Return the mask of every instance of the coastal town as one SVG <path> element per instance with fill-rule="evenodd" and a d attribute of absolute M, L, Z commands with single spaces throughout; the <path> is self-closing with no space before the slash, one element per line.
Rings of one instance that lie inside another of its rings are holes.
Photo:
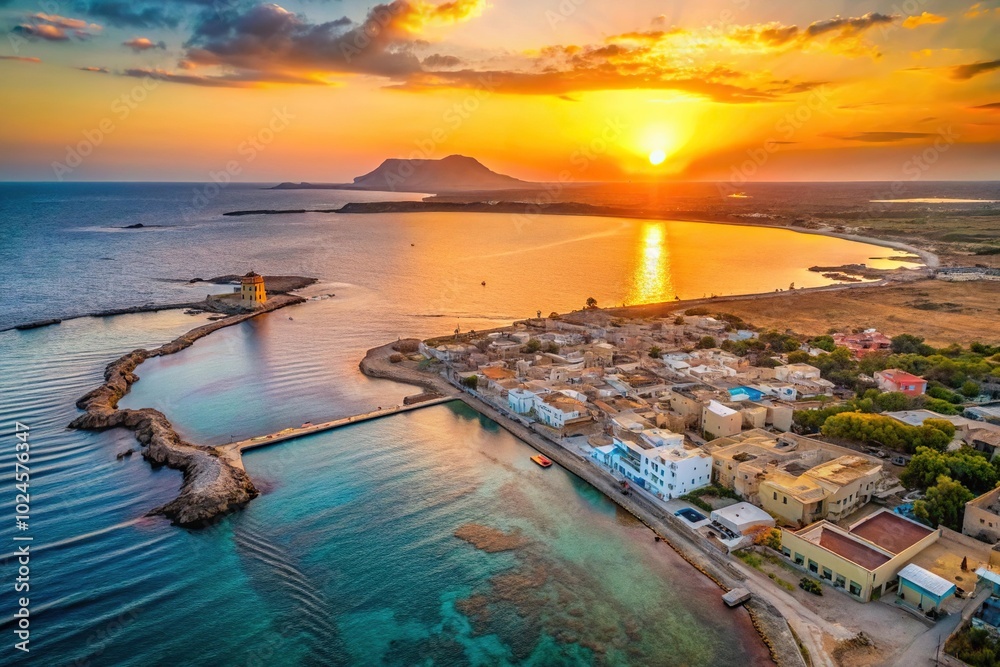
<path fill-rule="evenodd" d="M 737 317 L 699 307 L 679 307 L 667 317 L 629 317 L 599 309 L 591 299 L 585 308 L 565 315 L 537 316 L 494 331 L 455 331 L 452 336 L 396 343 L 385 362 L 399 372 L 369 373 L 424 385 L 429 390 L 412 400 L 433 400 L 456 391 L 551 458 L 613 483 L 622 500 L 661 520 L 696 553 L 695 563 L 723 565 L 736 579 L 738 595 L 759 595 L 783 611 L 800 646 L 813 647 L 810 664 L 920 664 L 951 651 L 960 654 L 1000 639 L 1000 508 L 1000 473 L 993 460 L 1000 443 L 1000 407 L 992 403 L 1000 391 L 1000 350 L 982 344 L 938 350 L 905 333 L 858 328 L 812 337 L 759 329 Z M 825 619 L 819 628 L 808 619 Z"/>

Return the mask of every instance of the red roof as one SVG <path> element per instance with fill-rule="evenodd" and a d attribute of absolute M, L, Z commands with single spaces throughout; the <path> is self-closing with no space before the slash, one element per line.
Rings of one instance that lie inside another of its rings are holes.
<path fill-rule="evenodd" d="M 888 369 L 881 371 L 881 374 L 895 383 L 925 383 L 926 381 L 922 378 L 899 369 Z"/>
<path fill-rule="evenodd" d="M 931 529 L 904 518 L 890 511 L 882 511 L 871 516 L 852 528 L 851 533 L 865 539 L 894 554 L 898 554 L 926 537 L 933 532 Z"/>

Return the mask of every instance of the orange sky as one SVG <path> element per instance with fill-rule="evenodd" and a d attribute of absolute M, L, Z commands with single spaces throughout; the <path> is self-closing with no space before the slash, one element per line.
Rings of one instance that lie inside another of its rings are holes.
<path fill-rule="evenodd" d="M 680 2 L 573 0 L 398 0 L 380 5 L 358 2 L 270 4 L 186 2 L 84 3 L 46 14 L 37 3 L 8 3 L 0 11 L 8 42 L 0 51 L 5 113 L 0 129 L 0 177 L 9 180 L 201 180 L 232 162 L 239 166 L 238 180 L 336 182 L 370 170 L 386 157 L 441 157 L 454 153 L 473 155 L 495 170 L 535 181 L 569 175 L 576 181 L 637 179 L 796 180 L 1000 179 L 1000 3 L 922 1 L 793 3 L 758 0 Z"/>

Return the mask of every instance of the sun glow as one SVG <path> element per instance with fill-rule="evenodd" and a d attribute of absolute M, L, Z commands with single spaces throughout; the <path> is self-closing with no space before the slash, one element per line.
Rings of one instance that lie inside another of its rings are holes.
<path fill-rule="evenodd" d="M 665 161 L 666 157 L 666 152 L 662 149 L 655 149 L 650 152 L 648 157 L 649 161 L 652 165 L 660 165 Z"/>

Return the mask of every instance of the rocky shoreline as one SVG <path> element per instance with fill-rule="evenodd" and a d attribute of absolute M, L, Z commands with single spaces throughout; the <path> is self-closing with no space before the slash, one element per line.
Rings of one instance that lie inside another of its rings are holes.
<path fill-rule="evenodd" d="M 178 497 L 163 506 L 151 510 L 148 514 L 165 516 L 177 525 L 195 527 L 207 525 L 223 515 L 241 508 L 259 494 L 245 471 L 229 462 L 213 447 L 201 446 L 186 442 L 177 433 L 165 415 L 154 409 L 118 409 L 118 402 L 138 379 L 135 369 L 148 358 L 173 354 L 190 346 L 197 340 L 219 329 L 237 324 L 262 314 L 306 301 L 297 295 L 278 294 L 267 301 L 260 309 L 227 317 L 198 327 L 153 350 L 137 349 L 110 363 L 105 369 L 104 383 L 81 397 L 75 405 L 86 413 L 71 422 L 69 428 L 84 430 L 104 430 L 112 428 L 125 428 L 131 430 L 142 447 L 143 457 L 155 466 L 166 466 L 183 472 L 183 480 Z"/>

